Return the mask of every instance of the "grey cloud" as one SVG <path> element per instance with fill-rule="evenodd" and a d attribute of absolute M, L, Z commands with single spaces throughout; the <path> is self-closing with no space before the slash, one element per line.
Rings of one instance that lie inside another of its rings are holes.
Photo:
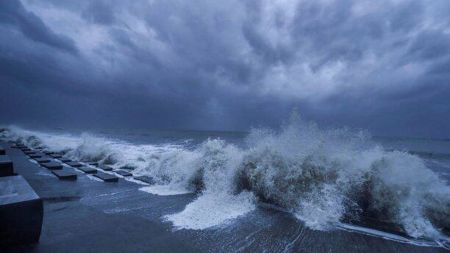
<path fill-rule="evenodd" d="M 131 2 L 90 0 L 67 2 L 50 0 L 37 2 L 24 0 L 1 3 L 0 8 L 0 28 L 3 33 L 0 43 L 0 89 L 11 98 L 0 102 L 2 108 L 14 105 L 15 110 L 5 112 L 5 122 L 47 122 L 44 124 L 94 124 L 99 126 L 216 129 L 247 129 L 252 126 L 277 126 L 287 117 L 293 107 L 298 107 L 305 117 L 327 125 L 366 128 L 379 135 L 419 135 L 448 137 L 450 133 L 448 86 L 450 63 L 450 49 L 448 45 L 450 22 L 445 10 L 450 10 L 450 4 L 445 1 L 293 1 L 282 4 L 269 1 L 229 1 L 226 5 L 203 0 L 193 3 L 182 1 L 135 1 Z M 70 27 L 61 27 L 57 19 L 47 19 L 45 10 L 70 12 L 68 17 L 58 17 Z"/>
<path fill-rule="evenodd" d="M 52 31 L 44 24 L 40 18 L 33 13 L 27 11 L 23 8 L 22 4 L 18 1 L 2 1 L 0 4 L 0 21 L 4 23 L 10 24 L 18 27 L 23 34 L 28 38 L 34 41 L 46 44 L 52 47 L 55 47 L 68 52 L 73 53 L 77 53 L 77 49 L 72 40 L 64 36 L 56 34 Z"/>
<path fill-rule="evenodd" d="M 114 23 L 115 19 L 114 14 L 112 8 L 107 1 L 92 1 L 94 2 L 89 3 L 85 10 L 82 12 L 82 16 L 90 21 L 101 24 L 106 25 L 110 25 L 110 24 Z"/>

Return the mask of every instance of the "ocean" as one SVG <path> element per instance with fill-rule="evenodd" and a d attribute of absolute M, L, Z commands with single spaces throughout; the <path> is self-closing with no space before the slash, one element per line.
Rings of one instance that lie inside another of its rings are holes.
<path fill-rule="evenodd" d="M 155 184 L 142 186 L 141 191 L 160 196 L 181 196 L 187 194 L 193 196 L 180 212 L 162 214 L 160 220 L 171 225 L 174 233 L 188 234 L 199 248 L 205 247 L 207 251 L 225 251 L 234 252 L 245 251 L 288 252 L 305 250 L 312 252 L 326 251 L 330 244 L 336 252 L 352 243 L 356 251 L 373 252 L 387 251 L 410 252 L 425 247 L 444 249 L 449 247 L 450 209 L 450 141 L 420 138 L 373 137 L 366 132 L 343 129 L 326 129 L 312 123 L 299 121 L 291 122 L 276 130 L 264 129 L 253 129 L 248 132 L 221 132 L 136 129 L 120 130 L 77 130 L 57 129 L 37 130 L 8 126 L 0 134 L 5 140 L 18 141 L 33 147 L 43 147 L 48 150 L 63 153 L 74 160 L 93 161 L 128 170 L 135 176 L 150 176 Z M 374 240 L 379 247 L 368 247 Z M 214 237 L 215 242 L 204 243 Z"/>

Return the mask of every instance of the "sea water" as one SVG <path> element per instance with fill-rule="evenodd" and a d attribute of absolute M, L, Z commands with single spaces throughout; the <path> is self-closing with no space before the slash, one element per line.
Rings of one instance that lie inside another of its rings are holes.
<path fill-rule="evenodd" d="M 289 213 L 311 230 L 326 231 L 338 229 L 352 230 L 375 234 L 371 229 L 354 225 L 367 216 L 400 226 L 402 230 L 408 237 L 433 241 L 445 241 L 449 238 L 441 229 L 450 227 L 450 188 L 449 184 L 450 160 L 446 155 L 450 154 L 450 141 L 415 138 L 371 137 L 367 132 L 357 132 L 344 129 L 330 129 L 322 128 L 313 123 L 294 120 L 277 130 L 263 129 L 254 129 L 249 132 L 229 132 L 138 130 L 69 131 L 64 129 L 39 131 L 10 126 L 1 133 L 2 138 L 22 142 L 33 147 L 43 147 L 48 150 L 62 152 L 69 158 L 85 161 L 96 161 L 118 168 L 127 168 L 136 176 L 145 175 L 153 178 L 156 184 L 141 189 L 152 194 L 167 195 L 196 193 L 197 197 L 180 212 L 162 216 L 161 220 L 171 223 L 175 229 L 202 230 L 226 225 L 237 219 L 241 219 L 263 205 Z"/>

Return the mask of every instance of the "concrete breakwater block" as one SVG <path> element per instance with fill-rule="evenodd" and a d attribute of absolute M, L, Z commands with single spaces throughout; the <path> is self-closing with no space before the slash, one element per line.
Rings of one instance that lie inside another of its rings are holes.
<path fill-rule="evenodd" d="M 59 158 L 60 161 L 65 163 L 73 161 L 71 159 L 62 157 L 63 158 Z"/>
<path fill-rule="evenodd" d="M 126 177 L 131 176 L 133 175 L 129 172 L 121 170 L 118 170 L 114 171 L 114 172 L 120 175 Z"/>
<path fill-rule="evenodd" d="M 13 163 L 9 156 L 5 155 L 0 155 L 0 177 L 11 176 L 15 175 L 14 174 Z"/>
<path fill-rule="evenodd" d="M 63 169 L 63 168 L 62 164 L 52 161 L 53 162 L 41 163 L 40 165 L 50 170 L 59 170 Z"/>
<path fill-rule="evenodd" d="M 41 163 L 47 163 L 51 161 L 51 159 L 47 157 L 40 157 L 42 158 L 38 158 L 34 159 L 36 162 Z"/>
<path fill-rule="evenodd" d="M 156 183 L 155 182 L 153 178 L 149 176 L 137 176 L 133 178 L 136 180 L 141 181 L 145 183 L 152 184 Z"/>
<path fill-rule="evenodd" d="M 41 158 L 46 155 L 39 153 L 35 153 L 33 154 L 28 155 L 29 157 L 33 159 Z"/>
<path fill-rule="evenodd" d="M 114 169 L 112 167 L 105 165 L 100 165 L 99 168 L 105 171 L 111 171 Z"/>
<path fill-rule="evenodd" d="M 7 245 L 28 244 L 37 243 L 40 237 L 43 218 L 43 205 L 42 201 L 27 182 L 22 176 L 10 176 L 0 178 L 0 245 Z"/>
<path fill-rule="evenodd" d="M 124 165 L 126 166 L 122 166 L 118 169 L 125 170 L 126 170 L 130 171 L 135 169 L 135 167 L 128 165 Z"/>
<path fill-rule="evenodd" d="M 76 168 L 84 172 L 85 173 L 89 174 L 93 174 L 97 173 L 97 170 L 93 168 L 85 166 L 81 166 L 83 167 Z"/>
<path fill-rule="evenodd" d="M 71 170 L 67 168 L 64 168 L 60 170 L 54 170 L 51 172 L 61 180 L 77 180 L 77 174 Z"/>
<path fill-rule="evenodd" d="M 77 167 L 81 167 L 84 166 L 80 163 L 75 161 L 71 161 L 69 162 L 65 162 L 66 164 L 72 167 L 79 168 Z"/>
<path fill-rule="evenodd" d="M 97 174 L 93 174 L 93 176 L 98 178 L 106 182 L 118 182 L 118 180 L 119 178 L 113 175 L 111 175 L 106 173 L 100 172 L 95 173 Z"/>

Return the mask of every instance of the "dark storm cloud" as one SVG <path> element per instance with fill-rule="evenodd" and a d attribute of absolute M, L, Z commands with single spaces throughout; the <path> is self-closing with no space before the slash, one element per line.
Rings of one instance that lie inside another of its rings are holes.
<path fill-rule="evenodd" d="M 108 3 L 107 1 L 94 1 L 90 3 L 89 3 L 88 7 L 82 12 L 82 16 L 90 21 L 105 25 L 109 25 L 113 23 L 115 19 L 114 16 L 114 12 L 113 14 L 112 8 Z"/>
<path fill-rule="evenodd" d="M 449 83 L 450 77 L 450 5 L 447 1 L 408 1 L 404 0 L 366 1 L 229 1 L 225 4 L 200 0 L 194 4 L 184 1 L 105 1 L 99 0 L 67 1 L 19 1 L 3 1 L 0 5 L 0 89 L 6 98 L 0 102 L 5 123 L 16 122 L 32 124 L 125 127 L 190 128 L 203 129 L 247 129 L 251 126 L 277 126 L 297 106 L 305 117 L 327 125 L 347 125 L 357 128 L 367 128 L 380 135 L 422 135 L 440 137 L 450 137 Z"/>
<path fill-rule="evenodd" d="M 0 21 L 4 24 L 8 24 L 14 26 L 23 33 L 24 36 L 33 41 L 46 44 L 52 47 L 55 47 L 73 53 L 77 52 L 76 48 L 74 45 L 73 41 L 66 37 L 56 34 L 47 27 L 38 16 L 25 10 L 21 3 L 18 1 L 2 1 L 0 4 Z"/>

